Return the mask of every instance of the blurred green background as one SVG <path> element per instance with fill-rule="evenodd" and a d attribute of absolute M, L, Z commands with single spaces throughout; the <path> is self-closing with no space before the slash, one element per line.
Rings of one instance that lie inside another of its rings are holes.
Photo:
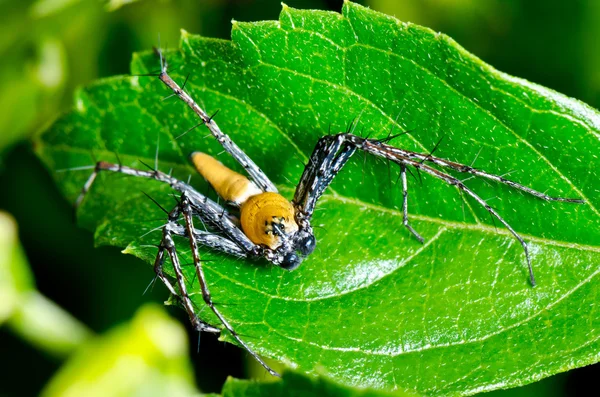
<path fill-rule="evenodd" d="M 131 52 L 151 49 L 160 33 L 162 47 L 177 47 L 180 28 L 209 37 L 230 38 L 231 19 L 246 21 L 277 19 L 281 7 L 279 0 L 37 0 L 0 0 L 0 209 L 12 214 L 18 223 L 20 240 L 31 266 L 38 290 L 95 332 L 102 333 L 130 319 L 144 302 L 163 302 L 167 297 L 166 289 L 159 285 L 142 295 L 153 276 L 152 269 L 140 261 L 121 254 L 114 248 L 94 248 L 91 234 L 76 227 L 72 210 L 58 192 L 46 171 L 32 153 L 28 139 L 70 108 L 74 89 L 101 77 L 128 73 Z M 600 2 L 595 0 L 371 0 L 358 2 L 374 9 L 448 34 L 468 50 L 500 70 L 549 87 L 600 109 Z M 64 355 L 38 349 L 5 326 L 0 329 L 0 395 L 28 396 L 38 394 L 64 361 Z M 219 342 L 211 335 L 203 334 L 200 349 L 196 353 L 197 335 L 190 330 L 182 310 L 170 307 L 169 312 L 187 326 L 197 386 L 204 392 L 218 392 L 227 376 L 248 377 L 246 355 L 236 347 Z M 596 365 L 555 376 L 523 388 L 491 393 L 515 396 L 524 395 L 569 396 L 586 395 L 586 386 L 597 384 L 600 367 Z M 340 10 L 342 1 L 326 0 L 290 1 L 285 2 L 292 7 Z"/>

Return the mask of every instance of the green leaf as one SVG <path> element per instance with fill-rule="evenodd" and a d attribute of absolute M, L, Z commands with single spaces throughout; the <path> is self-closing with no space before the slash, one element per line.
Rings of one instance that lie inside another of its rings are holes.
<path fill-rule="evenodd" d="M 0 325 L 6 323 L 15 334 L 44 351 L 57 357 L 63 357 L 69 354 L 83 343 L 91 334 L 87 328 L 72 316 L 36 290 L 33 277 L 23 250 L 19 242 L 16 223 L 10 215 L 0 210 Z"/>
<path fill-rule="evenodd" d="M 71 354 L 92 336 L 92 332 L 69 313 L 52 301 L 37 291 L 33 290 L 19 295 L 19 305 L 7 323 L 13 333 L 37 348 L 58 358 L 63 358 Z"/>
<path fill-rule="evenodd" d="M 64 84 L 65 54 L 62 42 L 53 38 L 46 38 L 35 43 L 35 57 L 30 54 L 24 55 L 16 61 L 3 63 L 0 67 L 1 81 L 4 87 L 0 95 L 0 107 L 5 110 L 0 117 L 0 157 L 13 144 L 30 133 L 35 122 L 47 116 L 48 108 L 56 106 L 56 96 Z M 40 105 L 43 99 L 53 98 L 52 105 Z M 22 66 L 26 63 L 27 67 Z"/>
<path fill-rule="evenodd" d="M 186 88 L 211 114 L 220 109 L 216 120 L 290 198 L 316 141 L 328 131 L 343 131 L 351 120 L 358 118 L 357 132 L 385 138 L 391 129 L 412 131 L 393 141 L 398 147 L 427 153 L 443 135 L 444 139 L 435 155 L 498 174 L 510 173 L 511 179 L 553 195 L 586 199 L 586 205 L 544 202 L 504 186 L 471 179 L 466 183 L 491 204 L 528 241 L 539 286 L 530 287 L 523 251 L 513 237 L 472 200 L 461 196 L 456 189 L 424 175 L 409 182 L 409 211 L 413 225 L 427 240 L 422 246 L 403 228 L 397 167 L 357 154 L 339 175 L 319 203 L 314 219 L 318 247 L 296 272 L 286 272 L 266 264 L 238 261 L 209 251 L 202 255 L 214 302 L 256 351 L 312 373 L 318 369 L 344 384 L 385 389 L 406 388 L 430 395 L 465 394 L 520 385 L 599 360 L 600 334 L 597 297 L 600 263 L 599 114 L 584 104 L 537 85 L 500 73 L 465 51 L 450 38 L 346 2 L 341 13 L 294 10 L 284 6 L 279 22 L 234 23 L 231 42 L 183 34 L 181 49 L 167 54 L 172 76 L 181 83 L 191 73 Z M 154 77 L 117 77 L 103 80 L 77 93 L 75 111 L 56 122 L 36 147 L 68 199 L 74 201 L 90 172 L 57 170 L 94 164 L 95 159 L 117 162 L 116 152 L 124 164 L 144 168 L 141 162 L 152 164 L 159 139 L 159 168 L 183 179 L 193 173 L 186 156 L 198 149 L 216 156 L 227 165 L 239 169 L 205 130 L 198 129 L 174 139 L 199 121 L 178 99 L 160 100 L 171 93 Z M 79 212 L 81 224 L 95 232 L 97 243 L 126 247 L 124 251 L 152 263 L 160 237 L 164 214 L 141 193 L 143 189 L 168 208 L 175 204 L 168 188 L 151 181 L 106 174 L 100 176 Z M 158 60 L 149 55 L 133 57 L 133 74 L 158 70 Z M 177 241 L 184 263 L 192 263 L 184 240 Z M 191 181 L 202 193 L 210 190 L 196 175 Z M 199 291 L 188 265 L 189 289 Z M 216 319 L 204 308 L 199 315 L 217 325 Z M 192 299 L 203 308 L 199 292 Z"/>
<path fill-rule="evenodd" d="M 20 296 L 35 289 L 32 275 L 23 251 L 18 240 L 17 226 L 15 220 L 7 213 L 0 211 L 0 325 L 10 318 L 20 305 Z"/>
<path fill-rule="evenodd" d="M 190 396 L 199 394 L 194 385 L 192 368 L 188 355 L 187 337 L 181 325 L 173 321 L 160 306 L 147 305 L 140 309 L 131 322 L 113 329 L 106 335 L 93 339 L 74 354 L 45 387 L 41 396 L 137 396 Z"/>

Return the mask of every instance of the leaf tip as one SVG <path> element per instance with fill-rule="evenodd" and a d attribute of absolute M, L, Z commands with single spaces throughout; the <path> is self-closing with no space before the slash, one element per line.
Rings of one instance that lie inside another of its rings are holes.
<path fill-rule="evenodd" d="M 351 8 L 354 4 L 349 0 L 344 0 L 342 5 L 342 9 L 341 11 L 342 15 L 347 16 Z"/>
<path fill-rule="evenodd" d="M 236 19 L 231 19 L 232 28 L 232 32 L 236 30 L 240 30 L 240 25 L 239 21 L 235 20 Z"/>
<path fill-rule="evenodd" d="M 243 31 L 244 27 L 248 27 L 252 26 L 256 24 L 256 22 L 248 22 L 238 21 L 234 19 L 231 20 L 232 27 L 232 31 L 235 30 Z"/>

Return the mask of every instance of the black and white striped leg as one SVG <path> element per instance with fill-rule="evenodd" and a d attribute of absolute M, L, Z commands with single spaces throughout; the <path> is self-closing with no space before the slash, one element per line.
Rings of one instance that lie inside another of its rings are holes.
<path fill-rule="evenodd" d="M 424 242 L 424 238 L 410 225 L 408 217 L 408 187 L 406 173 L 406 164 L 400 164 L 400 174 L 402 182 L 403 192 L 403 202 L 402 206 L 403 220 L 403 225 L 422 243 Z"/>
<path fill-rule="evenodd" d="M 224 133 L 220 129 L 214 119 L 205 112 L 190 95 L 181 88 L 167 73 L 166 62 L 158 78 L 176 95 L 191 108 L 207 127 L 211 133 L 231 156 L 245 169 L 249 176 L 256 184 L 260 189 L 266 192 L 278 192 L 275 186 L 261 169 L 255 164 L 253 160 L 249 157 Z M 160 55 L 162 60 L 162 53 Z"/>
<path fill-rule="evenodd" d="M 172 188 L 181 193 L 185 193 L 190 201 L 196 215 L 224 234 L 229 243 L 221 245 L 226 246 L 233 244 L 237 245 L 238 249 L 232 248 L 227 252 L 231 251 L 234 254 L 240 250 L 244 252 L 246 256 L 252 257 L 260 254 L 258 247 L 250 241 L 240 228 L 236 226 L 228 216 L 226 210 L 220 205 L 195 190 L 192 186 L 158 170 L 141 170 L 118 164 L 109 163 L 101 161 L 97 163 L 93 172 L 86 182 L 79 196 L 76 201 L 75 206 L 79 206 L 89 191 L 98 174 L 103 171 L 108 171 L 137 177 L 141 177 L 151 179 L 168 184 Z M 220 239 L 216 238 L 204 237 L 210 243 L 218 245 Z M 177 234 L 177 225 L 171 224 L 171 232 Z"/>
<path fill-rule="evenodd" d="M 450 185 L 456 186 L 456 187 L 470 196 L 479 204 L 487 210 L 490 214 L 501 222 L 520 243 L 524 251 L 526 258 L 530 279 L 531 285 L 535 287 L 536 283 L 527 244 L 519 234 L 514 230 L 510 224 L 506 221 L 484 200 L 473 191 L 466 186 L 462 181 L 448 174 L 416 161 L 406 159 L 401 161 L 408 165 L 410 165 L 428 174 L 444 181 Z"/>
<path fill-rule="evenodd" d="M 186 231 L 189 238 L 194 264 L 201 289 L 203 300 L 209 307 L 236 341 L 251 355 L 273 376 L 281 376 L 266 364 L 241 338 L 231 325 L 215 306 L 212 300 L 206 280 L 198 250 L 198 244 L 195 237 L 195 230 L 193 224 L 193 210 L 189 199 L 185 193 L 181 196 L 181 209 L 185 222 Z M 181 278 L 178 275 L 178 280 Z"/>
<path fill-rule="evenodd" d="M 365 140 L 366 145 L 378 145 L 384 151 L 395 154 L 398 157 L 417 161 L 422 163 L 427 162 L 432 163 L 438 166 L 451 169 L 463 173 L 467 173 L 479 177 L 491 180 L 504 184 L 513 188 L 524 192 L 540 199 L 547 201 L 565 202 L 582 204 L 586 202 L 581 199 L 557 197 L 550 196 L 544 193 L 540 192 L 518 183 L 507 179 L 502 176 L 491 174 L 468 165 L 461 164 L 433 156 L 429 154 L 423 154 L 405 150 L 381 143 L 375 140 Z"/>
<path fill-rule="evenodd" d="M 332 181 L 356 150 L 356 146 L 346 144 L 342 136 L 338 135 L 330 135 L 319 139 L 304 170 L 294 195 L 293 204 L 296 210 L 297 216 L 299 215 L 306 219 L 310 219 L 318 200 Z"/>
<path fill-rule="evenodd" d="M 178 205 L 169 215 L 169 220 L 163 229 L 163 235 L 154 264 L 154 269 L 157 276 L 165 285 L 171 294 L 179 300 L 186 311 L 194 328 L 199 331 L 215 333 L 220 333 L 219 329 L 199 319 L 196 314 L 191 300 L 187 291 L 183 274 L 177 255 L 175 245 L 172 237 L 173 233 L 173 227 L 177 225 L 176 223 L 179 217 L 180 210 Z M 178 293 L 163 272 L 165 256 L 165 250 L 169 254 L 173 267 L 180 293 Z"/>
<path fill-rule="evenodd" d="M 222 252 L 229 255 L 239 258 L 254 258 L 251 254 L 245 251 L 232 241 L 224 237 L 218 236 L 212 232 L 194 229 L 194 236 L 199 246 L 203 246 L 207 248 Z M 179 225 L 173 226 L 173 233 L 179 236 L 187 238 L 188 235 L 186 229 Z"/>
<path fill-rule="evenodd" d="M 155 261 L 154 268 L 157 276 L 165 285 L 173 297 L 174 297 L 179 301 L 186 311 L 191 322 L 195 329 L 202 332 L 208 332 L 217 334 L 220 333 L 220 329 L 209 324 L 201 320 L 197 317 L 187 294 L 187 292 L 178 293 L 164 274 L 162 268 L 164 264 L 164 252 L 168 249 L 161 245 Z"/>
<path fill-rule="evenodd" d="M 407 217 L 405 176 L 406 166 L 414 167 L 418 172 L 423 171 L 451 185 L 457 186 L 461 191 L 466 193 L 474 199 L 494 217 L 499 220 L 520 243 L 524 251 L 529 271 L 531 285 L 536 285 L 528 248 L 522 237 L 484 200 L 471 190 L 460 180 L 444 172 L 438 170 L 424 163 L 429 162 L 439 166 L 470 174 L 495 181 L 525 192 L 543 200 L 577 203 L 584 203 L 582 199 L 552 197 L 502 177 L 484 172 L 471 167 L 435 157 L 429 154 L 422 154 L 404 150 L 388 145 L 386 140 L 367 139 L 347 132 L 321 138 L 316 147 L 298 185 L 294 199 L 294 203 L 297 212 L 307 219 L 311 217 L 317 200 L 354 151 L 358 149 L 378 157 L 387 159 L 396 163 L 402 167 L 404 194 L 403 211 L 406 224 L 408 223 Z M 417 238 L 421 237 L 410 229 Z M 347 157 L 342 156 L 347 153 Z"/>
<path fill-rule="evenodd" d="M 346 139 L 358 146 L 360 149 L 379 157 L 386 158 L 401 165 L 409 165 L 434 177 L 442 180 L 450 185 L 457 186 L 457 188 L 466 193 L 474 199 L 490 213 L 494 217 L 500 221 L 520 243 L 525 253 L 530 279 L 532 286 L 536 285 L 535 279 L 531 263 L 528 247 L 522 237 L 484 200 L 457 178 L 424 164 L 422 160 L 432 159 L 432 157 L 425 155 L 417 159 L 413 156 L 409 157 L 404 156 L 403 151 L 375 140 L 369 140 L 348 134 L 344 134 Z"/>

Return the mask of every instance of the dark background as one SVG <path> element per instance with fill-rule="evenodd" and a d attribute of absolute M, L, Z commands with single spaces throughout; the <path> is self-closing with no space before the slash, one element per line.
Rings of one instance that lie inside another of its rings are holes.
<path fill-rule="evenodd" d="M 231 19 L 246 21 L 277 19 L 281 8 L 279 0 L 193 0 L 141 0 L 111 11 L 98 1 L 65 1 L 54 10 L 43 8 L 45 1 L 0 1 L 0 150 L 0 208 L 12 214 L 19 224 L 20 236 L 40 291 L 95 331 L 101 333 L 130 318 L 141 304 L 151 301 L 161 302 L 167 298 L 166 289 L 159 285 L 147 294 L 141 295 L 153 276 L 151 267 L 134 258 L 123 255 L 115 248 L 94 248 L 92 234 L 76 227 L 71 208 L 60 195 L 46 171 L 32 153 L 27 139 L 71 106 L 73 89 L 100 77 L 128 73 L 131 52 L 151 49 L 160 33 L 163 46 L 177 47 L 180 28 L 209 37 L 230 38 Z M 411 0 L 395 1 L 373 0 L 360 2 L 380 11 L 448 34 L 468 50 L 500 70 L 549 87 L 600 108 L 600 2 L 593 0 Z M 40 352 L 2 328 L 0 332 L 0 395 L 36 395 L 62 362 Z M 247 374 L 245 354 L 236 347 L 219 342 L 211 335 L 203 334 L 200 352 L 196 353 L 197 335 L 190 331 L 190 344 L 199 386 L 205 392 L 218 391 L 227 376 L 243 377 Z M 600 366 L 596 365 L 560 374 L 523 388 L 491 393 L 516 396 L 521 395 L 565 396 L 588 395 L 586 386 L 597 388 Z M 290 7 L 341 10 L 341 1 L 290 1 L 286 2 Z M 170 312 L 188 324 L 183 311 L 171 308 Z"/>

